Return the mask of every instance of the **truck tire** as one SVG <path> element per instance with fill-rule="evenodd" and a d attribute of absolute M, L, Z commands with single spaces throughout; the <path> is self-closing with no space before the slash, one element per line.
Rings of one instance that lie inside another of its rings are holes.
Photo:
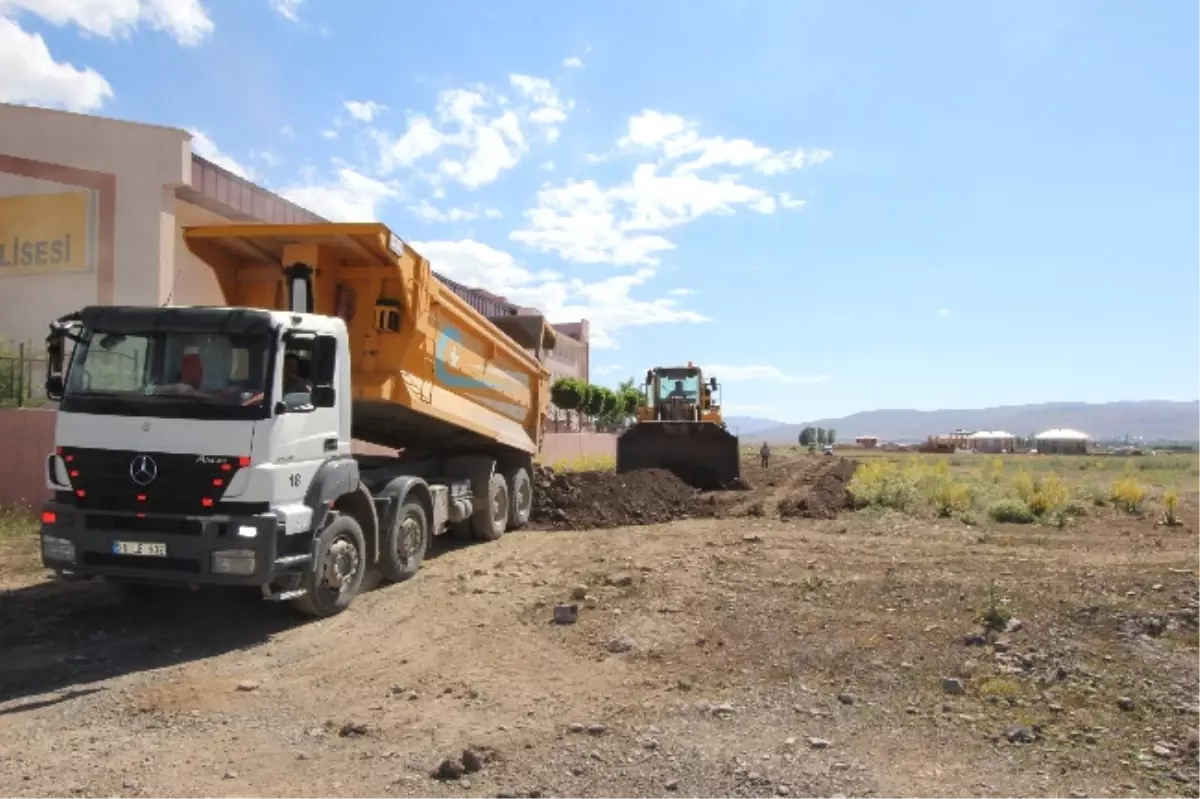
<path fill-rule="evenodd" d="M 518 530 L 528 523 L 532 509 L 533 495 L 532 481 L 528 470 L 523 467 L 517 467 L 506 471 L 505 477 L 509 495 L 508 530 Z"/>
<path fill-rule="evenodd" d="M 389 529 L 384 532 L 380 548 L 379 567 L 385 579 L 392 582 L 402 582 L 414 576 L 420 568 L 429 544 L 429 529 L 427 516 L 424 508 L 416 498 L 409 496 L 402 502 Z"/>
<path fill-rule="evenodd" d="M 487 541 L 498 540 L 504 533 L 507 526 L 509 506 L 509 495 L 507 482 L 502 474 L 495 473 L 490 476 L 487 488 L 487 496 L 478 498 L 473 508 L 472 527 L 476 539 Z"/>
<path fill-rule="evenodd" d="M 311 568 L 305 571 L 301 584 L 307 593 L 293 601 L 294 607 L 306 615 L 323 618 L 338 614 L 347 608 L 359 591 L 368 566 L 365 538 L 360 525 L 353 517 L 331 511 L 329 521 L 314 543 L 314 561 Z"/>

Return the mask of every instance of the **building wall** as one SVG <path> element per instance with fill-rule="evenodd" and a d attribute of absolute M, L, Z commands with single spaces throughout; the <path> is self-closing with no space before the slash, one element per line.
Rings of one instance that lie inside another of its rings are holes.
<path fill-rule="evenodd" d="M 542 450 L 537 461 L 547 465 L 570 463 L 583 459 L 615 458 L 617 436 L 612 434 L 585 432 L 578 433 L 547 433 L 543 441 Z"/>
<path fill-rule="evenodd" d="M 1076 439 L 1037 439 L 1036 448 L 1039 454 L 1058 454 L 1062 455 L 1075 454 L 1087 454 L 1089 441 Z"/>
<path fill-rule="evenodd" d="M 193 255 L 184 242 L 182 227 L 228 223 L 232 221 L 211 211 L 180 199 L 174 198 L 174 229 L 169 232 L 172 249 L 173 272 L 167 287 L 172 305 L 193 305 L 224 306 L 226 302 L 215 274 L 209 266 Z"/>
<path fill-rule="evenodd" d="M 56 414 L 53 410 L 18 409 L 0 409 L 0 441 L 4 442 L 4 457 L 0 459 L 0 507 L 11 506 L 37 507 L 51 494 L 45 485 L 44 466 L 46 458 L 52 453 L 54 444 L 54 422 Z"/>
<path fill-rule="evenodd" d="M 183 130 L 127 123 L 79 114 L 0 103 L 0 196 L 47 193 L 68 188 L 90 193 L 88 212 L 94 223 L 86 269 L 70 274 L 56 274 L 45 268 L 29 267 L 0 270 L 0 337 L 16 341 L 43 341 L 49 321 L 84 304 L 118 302 L 160 304 L 164 297 L 165 276 L 171 269 L 173 250 L 164 240 L 164 231 L 174 230 L 174 189 L 185 184 L 190 176 L 190 146 Z"/>

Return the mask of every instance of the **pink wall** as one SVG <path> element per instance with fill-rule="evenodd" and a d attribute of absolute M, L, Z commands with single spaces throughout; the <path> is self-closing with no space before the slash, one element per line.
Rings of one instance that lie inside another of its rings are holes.
<path fill-rule="evenodd" d="M 53 451 L 55 411 L 51 410 L 27 409 L 0 409 L 0 449 L 5 457 L 0 457 L 0 505 L 22 505 L 35 508 L 50 495 L 45 486 L 44 467 L 46 457 Z"/>
<path fill-rule="evenodd" d="M 542 452 L 538 459 L 540 463 L 551 464 L 561 461 L 572 461 L 585 457 L 606 457 L 615 458 L 616 450 L 616 436 L 612 434 L 583 432 L 585 433 L 547 433 L 544 438 Z"/>

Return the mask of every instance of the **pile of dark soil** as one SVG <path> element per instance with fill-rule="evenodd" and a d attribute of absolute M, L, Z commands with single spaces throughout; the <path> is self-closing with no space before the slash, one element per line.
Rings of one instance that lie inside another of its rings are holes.
<path fill-rule="evenodd" d="M 647 469 L 620 475 L 613 472 L 556 472 L 551 467 L 535 467 L 533 478 L 533 504 L 529 525 L 534 528 L 568 530 L 651 524 L 715 515 L 715 506 L 670 471 L 658 469 Z"/>
<path fill-rule="evenodd" d="M 811 466 L 799 474 L 777 506 L 781 518 L 803 518 L 826 519 L 836 518 L 841 512 L 854 507 L 854 501 L 848 487 L 857 467 L 856 462 L 845 458 L 822 458 L 812 462 Z"/>

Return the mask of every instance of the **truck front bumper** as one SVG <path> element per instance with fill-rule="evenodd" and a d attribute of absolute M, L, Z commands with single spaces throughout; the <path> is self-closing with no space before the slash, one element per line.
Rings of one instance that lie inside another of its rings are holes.
<path fill-rule="evenodd" d="M 282 534 L 275 514 L 247 516 L 215 515 L 202 517 L 95 513 L 56 502 L 43 504 L 41 532 L 42 560 L 48 569 L 80 576 L 97 575 L 134 581 L 184 585 L 223 585 L 264 586 L 275 577 L 278 540 Z"/>

